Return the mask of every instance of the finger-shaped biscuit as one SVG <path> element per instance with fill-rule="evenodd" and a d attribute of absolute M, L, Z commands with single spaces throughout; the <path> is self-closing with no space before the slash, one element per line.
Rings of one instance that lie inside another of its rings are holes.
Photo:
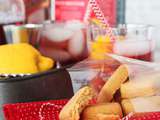
<path fill-rule="evenodd" d="M 71 99 L 64 107 L 61 111 L 59 116 L 60 120 L 79 120 L 80 118 L 80 114 L 84 108 L 88 105 L 90 100 L 93 99 L 93 98 L 95 94 L 92 88 L 91 88 L 87 86 L 83 88 L 78 91 Z"/>
<path fill-rule="evenodd" d="M 80 119 L 85 120 L 96 120 L 101 119 L 105 117 L 106 119 L 107 120 L 107 118 L 109 118 L 113 117 L 112 115 L 115 115 L 119 117 L 120 119 L 122 116 L 122 112 L 121 107 L 119 103 L 100 103 L 102 104 L 91 105 L 85 108 L 82 113 L 82 118 Z M 107 116 L 107 115 L 111 115 L 111 116 Z"/>
<path fill-rule="evenodd" d="M 97 101 L 99 103 L 110 102 L 113 98 L 113 96 L 120 87 L 122 83 L 126 81 L 128 77 L 128 70 L 126 65 L 121 65 L 113 74 L 108 80 L 102 88 L 98 96 Z"/>

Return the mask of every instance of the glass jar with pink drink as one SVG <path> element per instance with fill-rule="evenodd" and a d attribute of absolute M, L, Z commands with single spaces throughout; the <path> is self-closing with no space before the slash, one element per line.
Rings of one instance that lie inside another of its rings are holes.
<path fill-rule="evenodd" d="M 153 59 L 154 49 L 155 45 L 154 45 L 155 43 L 152 36 L 153 34 L 153 27 L 148 25 L 141 25 L 130 24 L 126 25 L 123 25 L 119 26 L 117 33 L 119 36 L 119 38 L 114 44 L 113 52 L 116 54 L 121 55 L 132 58 L 139 59 L 139 60 L 152 61 Z"/>
<path fill-rule="evenodd" d="M 57 61 L 62 65 L 66 65 L 71 64 L 84 59 L 84 58 L 88 57 L 87 38 L 87 30 L 86 26 L 82 23 L 78 21 L 68 21 L 70 22 L 62 23 L 64 22 L 54 23 L 50 23 L 44 24 L 40 32 L 38 43 L 40 52 L 46 56 L 50 57 Z"/>
<path fill-rule="evenodd" d="M 112 28 L 112 32 L 113 32 L 115 39 L 114 41 L 110 41 L 110 39 L 106 33 L 104 28 L 100 28 L 100 27 L 96 25 L 92 25 L 91 30 L 91 36 L 92 36 L 91 40 L 92 46 L 89 47 L 93 49 L 93 50 L 102 52 L 103 51 L 103 53 L 112 53 L 123 56 L 141 60 L 148 61 L 152 61 L 153 59 L 153 58 L 155 43 L 153 39 L 153 27 L 148 25 L 133 24 L 129 24 L 127 25 L 120 25 L 120 26 L 116 28 Z M 102 50 L 103 49 L 104 49 L 106 50 Z M 93 52 L 92 50 L 91 52 Z M 96 54 L 98 54 L 97 52 Z M 99 47 L 100 46 L 102 47 Z"/>

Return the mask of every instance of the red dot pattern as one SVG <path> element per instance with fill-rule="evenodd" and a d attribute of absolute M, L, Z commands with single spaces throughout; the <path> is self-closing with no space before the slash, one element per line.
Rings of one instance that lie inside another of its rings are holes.
<path fill-rule="evenodd" d="M 60 111 L 63 107 L 68 101 L 69 100 L 52 100 L 54 101 L 38 102 L 24 103 L 10 104 L 4 105 L 3 109 L 6 120 L 59 120 L 58 116 Z M 120 120 L 160 120 L 160 112 L 148 112 L 146 113 L 132 113 L 125 117 Z M 90 104 L 95 104 L 96 102 L 96 100 L 92 100 L 91 102 L 90 100 Z"/>
<path fill-rule="evenodd" d="M 3 109 L 6 120 L 59 120 L 58 116 L 60 111 L 65 104 L 66 104 L 68 100 L 53 100 L 55 101 L 38 102 L 24 103 L 10 104 L 4 105 Z M 43 118 L 40 118 L 40 113 L 41 115 Z M 42 107 L 43 105 L 43 109 L 41 109 Z M 51 103 L 49 104 L 46 103 Z"/>

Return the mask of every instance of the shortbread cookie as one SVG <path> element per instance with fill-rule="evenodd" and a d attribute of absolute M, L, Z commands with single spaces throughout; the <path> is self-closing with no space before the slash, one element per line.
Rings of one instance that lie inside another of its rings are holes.
<path fill-rule="evenodd" d="M 128 70 L 126 65 L 121 65 L 113 74 L 108 80 L 102 88 L 98 96 L 97 102 L 99 103 L 110 102 L 113 98 L 113 96 L 120 87 L 122 83 L 126 81 L 128 77 Z"/>
<path fill-rule="evenodd" d="M 91 88 L 87 86 L 83 88 L 78 91 L 71 99 L 64 107 L 61 111 L 59 116 L 60 120 L 79 120 L 80 118 L 80 114 L 84 108 L 88 105 L 90 100 L 93 99 L 93 98 L 95 94 L 92 88 Z"/>
<path fill-rule="evenodd" d="M 128 114 L 132 112 L 154 112 L 158 111 L 156 112 L 160 111 L 160 96 L 153 96 L 149 97 L 140 97 L 132 99 L 127 99 L 122 101 L 122 107 L 125 114 Z"/>
<path fill-rule="evenodd" d="M 82 113 L 82 118 L 80 119 L 85 120 L 97 120 L 106 118 L 108 120 L 107 118 L 112 118 L 112 116 L 114 120 L 115 116 L 117 119 L 117 115 L 120 119 L 122 116 L 122 111 L 119 103 L 100 103 L 102 104 L 91 105 L 85 108 Z"/>
<path fill-rule="evenodd" d="M 103 114 L 98 114 L 97 117 L 98 119 L 96 120 L 120 120 L 120 119 L 119 115 L 115 115 L 113 114 L 109 115 Z"/>
<path fill-rule="evenodd" d="M 128 99 L 138 97 L 149 96 L 160 95 L 160 81 L 159 83 L 160 78 L 160 74 L 158 73 L 159 74 L 154 74 L 144 75 L 140 77 L 134 78 L 136 79 L 131 79 L 131 80 L 121 85 L 120 91 L 121 93 L 121 97 L 125 99 Z"/>

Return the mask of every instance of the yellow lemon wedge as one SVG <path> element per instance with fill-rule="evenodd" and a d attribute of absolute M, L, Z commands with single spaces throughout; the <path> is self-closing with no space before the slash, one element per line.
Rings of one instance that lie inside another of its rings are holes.
<path fill-rule="evenodd" d="M 21 73 L 26 74 L 31 73 L 29 74 L 36 73 L 44 71 L 51 69 L 54 65 L 54 61 L 52 59 L 42 56 L 39 51 L 30 45 L 26 43 L 17 43 L 19 44 L 15 44 L 1 45 L 0 48 L 0 74 L 19 74 Z"/>
<path fill-rule="evenodd" d="M 111 41 L 109 36 L 105 35 L 99 35 L 97 36 L 95 41 L 99 42 L 100 43 L 101 42 L 110 43 Z"/>
<path fill-rule="evenodd" d="M 107 53 L 111 53 L 112 51 L 113 46 L 110 40 L 109 36 L 104 36 L 101 35 L 97 36 L 97 37 L 95 41 L 91 43 L 91 56 L 89 57 L 96 59 L 103 59 L 106 52 Z"/>

